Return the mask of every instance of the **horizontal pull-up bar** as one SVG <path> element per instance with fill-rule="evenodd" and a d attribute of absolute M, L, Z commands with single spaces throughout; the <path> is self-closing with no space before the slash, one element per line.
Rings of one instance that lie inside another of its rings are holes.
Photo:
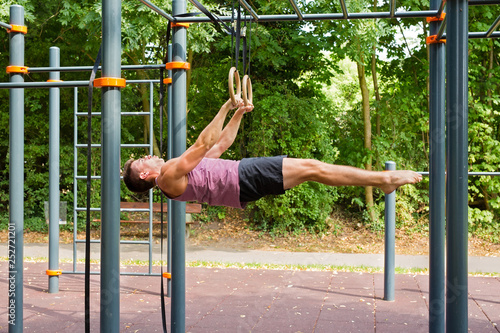
<path fill-rule="evenodd" d="M 80 87 L 88 87 L 90 82 L 88 81 L 70 81 L 48 82 L 14 82 L 0 83 L 0 89 L 30 88 L 57 88 Z M 127 80 L 127 84 L 152 83 L 160 83 L 159 79 L 154 80 Z"/>
<path fill-rule="evenodd" d="M 468 39 L 473 39 L 492 38 L 500 38 L 500 31 L 495 31 L 497 32 L 492 32 L 488 37 L 487 32 L 469 32 L 468 37 Z M 442 34 L 444 35 L 440 38 L 442 39 L 446 39 L 446 34 Z"/>
<path fill-rule="evenodd" d="M 439 11 L 433 10 L 428 11 L 398 12 L 396 12 L 392 18 L 390 12 L 380 12 L 358 13 L 352 13 L 348 14 L 348 19 L 375 19 L 379 18 L 381 19 L 388 18 L 386 19 L 395 18 L 420 18 L 436 16 Z M 307 21 L 326 20 L 339 20 L 346 19 L 343 13 L 333 13 L 329 14 L 303 14 L 302 19 Z M 284 15 L 259 15 L 259 22 L 291 21 L 295 21 L 299 20 L 298 16 L 294 14 L 288 14 Z M 206 17 L 177 17 L 177 22 L 195 23 L 206 22 L 210 22 L 210 19 Z M 221 21 L 228 22 L 232 20 L 231 16 L 218 17 Z M 252 16 L 245 16 L 241 19 L 252 20 Z"/>
<path fill-rule="evenodd" d="M 496 5 L 500 4 L 500 1 L 498 0 L 469 0 L 468 2 L 469 6 L 474 5 Z"/>
<path fill-rule="evenodd" d="M 121 114 L 123 116 L 149 116 L 150 114 L 150 112 L 140 111 L 122 111 Z M 77 116 L 86 117 L 88 116 L 88 112 L 76 112 L 75 115 Z M 102 116 L 102 113 L 100 112 L 92 112 L 91 116 Z M 148 145 L 146 148 L 149 147 Z"/>
<path fill-rule="evenodd" d="M 2 27 L 8 30 L 11 30 L 12 28 L 12 26 L 6 23 L 2 22 L 0 22 L 0 27 Z"/>
<path fill-rule="evenodd" d="M 500 172 L 468 172 L 468 176 L 500 176 Z M 416 172 L 424 176 L 428 176 L 429 174 L 429 172 L 428 171 L 425 171 L 421 172 Z M 446 175 L 446 172 L 445 173 Z"/>
<path fill-rule="evenodd" d="M 26 88 L 48 88 L 71 87 L 82 87 L 89 86 L 89 80 L 85 81 L 74 81 L 52 82 L 18 82 L 0 83 L 0 89 Z"/>
<path fill-rule="evenodd" d="M 30 73 L 39 72 L 77 72 L 92 71 L 93 66 L 71 66 L 67 67 L 29 67 L 28 70 Z M 122 65 L 121 68 L 123 70 L 147 70 L 164 69 L 166 65 L 162 64 L 157 65 Z M 98 66 L 98 70 L 101 70 L 102 66 Z"/>

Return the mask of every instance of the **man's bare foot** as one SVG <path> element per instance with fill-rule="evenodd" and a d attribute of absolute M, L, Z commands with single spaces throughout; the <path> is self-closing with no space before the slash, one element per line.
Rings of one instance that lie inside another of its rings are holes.
<path fill-rule="evenodd" d="M 379 187 L 385 194 L 389 194 L 395 190 L 400 186 L 407 184 L 414 184 L 420 182 L 422 179 L 422 175 L 410 170 L 397 170 L 395 171 L 387 171 L 390 177 L 388 183 Z"/>

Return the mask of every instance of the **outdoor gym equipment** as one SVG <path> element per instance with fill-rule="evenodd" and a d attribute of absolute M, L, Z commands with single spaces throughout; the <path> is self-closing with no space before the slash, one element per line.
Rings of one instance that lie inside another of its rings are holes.
<path fill-rule="evenodd" d="M 498 1 L 466 0 L 431 1 L 428 11 L 396 11 L 396 0 L 390 0 L 388 12 L 348 13 L 344 0 L 340 0 L 341 13 L 310 14 L 302 13 L 295 0 L 289 0 L 294 14 L 278 15 L 260 15 L 243 0 L 239 0 L 242 5 L 251 9 L 250 15 L 242 18 L 251 22 L 338 20 L 353 19 L 441 18 L 446 3 L 446 33 L 444 33 L 444 22 L 439 20 L 430 22 L 431 39 L 430 48 L 430 212 L 430 285 L 429 332 L 444 332 L 446 315 L 446 332 L 467 332 L 468 315 L 467 308 L 467 235 L 468 231 L 467 208 L 467 147 L 468 127 L 467 120 L 468 38 L 498 38 L 499 17 L 486 32 L 468 32 L 468 6 L 498 4 Z M 0 24 L 10 30 L 10 83 L 0 83 L 0 88 L 10 88 L 10 167 L 9 270 L 13 288 L 9 290 L 9 311 L 12 305 L 13 318 L 9 317 L 9 332 L 22 332 L 23 284 L 23 220 L 24 92 L 23 88 L 77 86 L 87 86 L 89 81 L 24 83 L 24 30 L 24 9 L 19 6 L 11 6 L 10 24 Z M 104 86 L 102 109 L 103 122 L 110 126 L 103 133 L 102 196 L 102 216 L 109 222 L 102 226 L 101 287 L 101 332 L 119 332 L 119 266 L 120 180 L 118 172 L 120 165 L 120 88 Z M 172 299 L 171 328 L 173 332 L 185 332 L 185 203 L 173 202 L 171 211 L 173 220 L 172 233 Z M 121 73 L 121 0 L 103 0 L 102 12 L 103 36 L 103 77 L 119 78 Z M 172 116 L 169 123 L 173 131 L 172 157 L 180 156 L 186 150 L 186 68 L 172 68 Z M 181 17 L 186 11 L 185 0 L 173 1 L 172 16 L 145 0 L 140 0 L 159 14 L 176 23 L 212 22 L 210 17 Z M 173 62 L 186 62 L 186 28 L 180 25 L 173 28 Z M 446 236 L 447 261 L 445 265 L 445 206 L 448 220 Z M 445 121 L 447 125 L 447 170 L 445 163 Z M 232 17 L 218 17 L 218 22 L 230 22 Z M 445 119 L 445 98 L 448 115 Z M 453 51 L 445 53 L 445 47 Z M 445 186 L 445 170 L 448 181 Z M 445 298 L 445 288 L 449 291 Z M 445 76 L 448 84 L 445 89 Z"/>

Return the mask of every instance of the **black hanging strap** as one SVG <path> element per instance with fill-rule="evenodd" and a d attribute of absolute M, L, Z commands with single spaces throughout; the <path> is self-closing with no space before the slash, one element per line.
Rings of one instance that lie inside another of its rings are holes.
<path fill-rule="evenodd" d="M 242 60 L 242 66 L 243 70 L 242 73 L 244 74 L 246 73 L 247 59 L 247 37 L 246 39 L 247 23 L 246 18 L 244 18 L 244 30 L 242 39 L 243 41 Z"/>
<path fill-rule="evenodd" d="M 166 313 L 165 298 L 164 286 L 163 265 L 163 237 L 164 233 L 163 229 L 164 225 L 163 216 L 163 193 L 160 194 L 161 199 L 160 203 L 161 207 L 161 216 L 160 245 L 160 254 L 161 256 L 160 261 L 161 289 L 161 300 L 162 322 L 163 332 L 167 333 Z M 160 155 L 163 155 L 163 116 L 164 94 L 163 76 L 164 78 L 163 67 L 160 71 L 160 90 L 159 97 L 160 105 L 159 103 L 160 123 Z M 167 32 L 167 48 L 168 50 L 168 45 L 170 30 L 170 23 Z"/>
<path fill-rule="evenodd" d="M 238 67 L 239 53 L 240 48 L 241 28 L 241 7 L 238 2 L 238 7 L 236 25 L 236 30 L 235 35 L 236 33 L 235 39 L 236 37 L 235 48 L 235 66 L 238 71 Z"/>
<path fill-rule="evenodd" d="M 90 231 L 90 218 L 91 196 L 91 155 L 92 133 L 92 110 L 93 88 L 93 84 L 101 59 L 101 53 L 102 43 L 95 61 L 89 81 L 88 102 L 88 114 L 87 118 L 88 122 L 87 129 L 88 142 L 87 147 L 87 181 L 86 226 L 86 237 L 85 260 L 85 332 L 90 333 L 90 246 L 91 242 Z"/>
<path fill-rule="evenodd" d="M 252 20 L 249 20 L 249 26 L 247 30 L 247 35 L 249 35 L 245 37 L 248 44 L 248 54 L 247 69 L 246 74 L 250 76 L 250 72 L 251 54 L 251 26 Z"/>

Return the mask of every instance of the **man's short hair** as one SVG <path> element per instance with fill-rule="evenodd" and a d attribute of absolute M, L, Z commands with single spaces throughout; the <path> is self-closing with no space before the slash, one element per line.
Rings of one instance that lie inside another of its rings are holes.
<path fill-rule="evenodd" d="M 123 179 L 125 184 L 130 191 L 140 193 L 148 191 L 149 189 L 153 187 L 150 183 L 140 178 L 138 174 L 132 170 L 132 164 L 135 160 L 132 158 L 127 161 L 124 165 L 123 175 Z"/>

